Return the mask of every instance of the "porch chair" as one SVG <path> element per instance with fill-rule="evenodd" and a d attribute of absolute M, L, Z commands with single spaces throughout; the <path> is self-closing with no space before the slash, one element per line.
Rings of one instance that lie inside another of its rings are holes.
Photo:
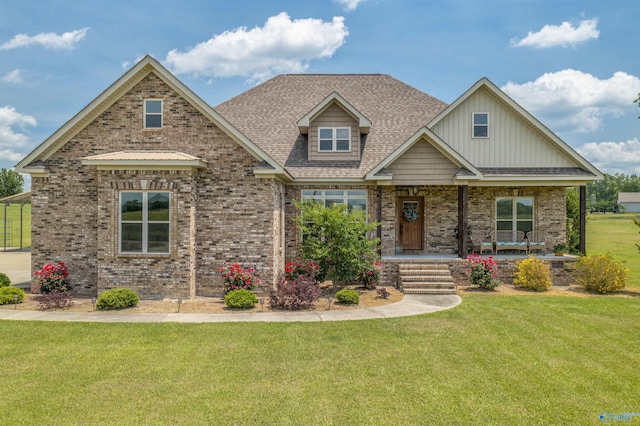
<path fill-rule="evenodd" d="M 499 231 L 493 231 L 492 238 L 495 243 L 495 255 L 501 250 L 522 250 L 526 252 L 528 250 L 524 232 L 520 231 L 501 230 Z"/>
<path fill-rule="evenodd" d="M 528 248 L 528 253 L 530 253 L 534 250 L 540 250 L 544 254 L 546 254 L 546 233 L 543 231 L 529 231 L 526 236 Z"/>
<path fill-rule="evenodd" d="M 492 254 L 494 250 L 494 241 L 491 236 L 488 232 L 485 238 L 478 237 L 473 240 L 473 244 L 474 252 L 477 251 L 481 255 L 485 250 Z"/>

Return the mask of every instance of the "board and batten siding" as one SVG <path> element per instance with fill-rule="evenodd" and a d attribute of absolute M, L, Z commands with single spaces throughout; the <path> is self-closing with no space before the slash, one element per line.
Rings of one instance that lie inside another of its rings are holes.
<path fill-rule="evenodd" d="M 308 136 L 309 143 L 308 156 L 309 161 L 317 160 L 326 161 L 338 161 L 342 160 L 349 161 L 360 159 L 360 136 L 358 124 L 357 120 L 335 103 L 333 103 L 312 120 L 310 124 Z M 348 152 L 318 152 L 318 127 L 351 127 L 351 150 Z"/>
<path fill-rule="evenodd" d="M 453 184 L 453 175 L 460 167 L 454 164 L 430 143 L 422 138 L 387 168 L 393 173 L 392 185 L 449 185 Z"/>
<path fill-rule="evenodd" d="M 541 132 L 530 125 L 506 104 L 485 90 L 478 90 L 438 123 L 431 129 L 455 150 L 477 167 L 574 167 L 575 163 L 559 150 L 554 147 L 554 142 L 550 141 Z M 472 113 L 489 113 L 489 138 L 472 138 Z"/>

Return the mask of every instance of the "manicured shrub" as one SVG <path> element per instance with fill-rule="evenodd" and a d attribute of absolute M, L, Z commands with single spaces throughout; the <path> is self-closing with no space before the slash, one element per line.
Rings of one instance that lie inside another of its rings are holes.
<path fill-rule="evenodd" d="M 492 256 L 486 258 L 472 253 L 468 258 L 467 263 L 467 273 L 470 283 L 474 285 L 478 285 L 481 288 L 492 290 L 496 288 L 500 283 L 496 278 L 498 273 L 497 267 L 497 263 Z"/>
<path fill-rule="evenodd" d="M 347 304 L 359 304 L 359 295 L 357 291 L 350 289 L 343 289 L 338 291 L 335 296 L 338 301 L 339 302 Z"/>
<path fill-rule="evenodd" d="M 532 255 L 531 254 L 528 258 L 517 262 L 513 281 L 515 285 L 536 291 L 546 291 L 550 289 L 552 284 L 550 267 L 546 262 Z"/>
<path fill-rule="evenodd" d="M 294 279 L 290 279 L 286 274 L 280 277 L 276 285 L 276 289 L 272 289 L 270 293 L 269 302 L 271 309 L 295 310 L 312 308 L 321 295 L 321 289 L 319 284 L 316 280 L 313 273 L 306 275 L 299 275 Z"/>
<path fill-rule="evenodd" d="M 38 309 L 42 311 L 46 311 L 56 309 L 67 309 L 73 305 L 73 297 L 71 292 L 64 292 L 60 293 L 56 292 L 49 292 L 51 293 L 41 294 L 34 299 L 38 302 Z"/>
<path fill-rule="evenodd" d="M 241 289 L 252 290 L 257 286 L 261 284 L 261 280 L 254 276 L 255 268 L 243 269 L 241 265 L 236 263 L 229 264 L 225 261 L 222 267 L 217 268 L 224 281 L 224 290 L 226 295 L 229 291 Z"/>
<path fill-rule="evenodd" d="M 11 282 L 9 278 L 6 274 L 2 273 L 0 273 L 0 287 L 4 287 L 9 286 Z"/>
<path fill-rule="evenodd" d="M 224 300 L 225 305 L 231 308 L 253 308 L 258 301 L 258 299 L 254 293 L 249 290 L 243 289 L 237 290 L 231 290 L 225 295 Z"/>
<path fill-rule="evenodd" d="M 17 303 L 21 303 L 24 301 L 25 293 L 22 289 L 16 287 L 6 286 L 0 288 L 0 305 L 11 304 L 16 303 L 14 295 L 18 295 Z"/>
<path fill-rule="evenodd" d="M 137 293 L 130 289 L 124 288 L 105 290 L 99 297 L 96 303 L 96 308 L 99 310 L 114 310 L 137 306 L 139 301 L 139 297 Z"/>
<path fill-rule="evenodd" d="M 33 288 L 34 293 L 39 292 L 43 294 L 54 292 L 63 293 L 71 290 L 71 286 L 68 279 L 68 268 L 62 261 L 55 265 L 49 263 L 45 265 L 38 271 L 34 272 L 35 284 Z"/>
<path fill-rule="evenodd" d="M 627 284 L 629 269 L 622 266 L 620 262 L 616 261 L 610 253 L 605 254 L 593 255 L 581 257 L 576 264 L 575 273 L 576 283 L 584 288 L 585 290 L 604 294 L 618 291 L 624 288 Z"/>

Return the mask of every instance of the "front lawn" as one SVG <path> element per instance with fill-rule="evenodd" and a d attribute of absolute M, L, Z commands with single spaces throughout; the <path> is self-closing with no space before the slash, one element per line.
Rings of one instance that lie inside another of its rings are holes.
<path fill-rule="evenodd" d="M 395 319 L 323 323 L 123 324 L 0 321 L 0 355 L 4 361 L 0 392 L 3 398 L 2 422 L 12 424 L 474 424 L 599 424 L 599 413 L 640 412 L 640 382 L 636 374 L 640 359 L 640 297 L 600 296 L 579 297 L 539 295 L 513 296 L 468 293 L 458 308 L 433 314 Z"/>

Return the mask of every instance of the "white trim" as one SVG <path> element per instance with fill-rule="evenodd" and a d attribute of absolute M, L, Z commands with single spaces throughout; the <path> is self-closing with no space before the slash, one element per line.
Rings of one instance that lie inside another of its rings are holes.
<path fill-rule="evenodd" d="M 341 153 L 346 153 L 351 152 L 351 127 L 318 127 L 318 139 L 317 152 L 322 153 L 332 152 Z M 332 150 L 324 150 L 320 149 L 321 140 L 327 140 L 327 138 L 321 138 L 320 134 L 322 130 L 332 130 L 332 140 L 331 138 L 332 146 Z M 337 134 L 339 130 L 345 130 L 348 132 L 348 136 L 346 139 L 349 144 L 349 150 L 337 150 L 337 144 L 338 140 L 345 140 L 345 138 L 338 138 Z"/>
<path fill-rule="evenodd" d="M 487 112 L 472 112 L 471 131 L 471 137 L 474 139 L 490 139 L 490 114 Z M 487 131 L 486 132 L 486 136 L 476 136 L 475 133 L 476 128 L 481 126 L 486 126 Z M 487 119 L 487 124 L 476 124 L 475 119 L 476 115 L 486 115 Z"/>
<path fill-rule="evenodd" d="M 171 229 L 172 231 L 171 218 L 172 209 L 171 204 L 171 192 L 164 190 L 124 190 L 119 192 L 118 197 L 118 254 L 129 255 L 166 255 L 171 253 Z M 148 221 L 148 207 L 148 193 L 164 193 L 169 195 L 169 219 L 166 221 Z M 164 252 L 152 252 L 148 251 L 148 225 L 156 223 L 168 224 L 169 230 L 168 251 Z M 122 225 L 125 223 L 131 223 L 136 224 L 140 223 L 142 226 L 142 251 L 136 252 L 122 251 Z M 122 195 L 126 193 L 139 193 L 143 194 L 142 199 L 142 221 L 123 221 L 122 216 Z"/>
<path fill-rule="evenodd" d="M 163 115 L 164 108 L 164 104 L 163 99 L 153 98 L 148 98 L 143 100 L 143 128 L 146 130 L 162 130 L 164 123 L 164 113 Z M 160 101 L 160 113 L 147 112 L 147 101 Z M 160 127 L 147 127 L 147 116 L 160 116 Z"/>

